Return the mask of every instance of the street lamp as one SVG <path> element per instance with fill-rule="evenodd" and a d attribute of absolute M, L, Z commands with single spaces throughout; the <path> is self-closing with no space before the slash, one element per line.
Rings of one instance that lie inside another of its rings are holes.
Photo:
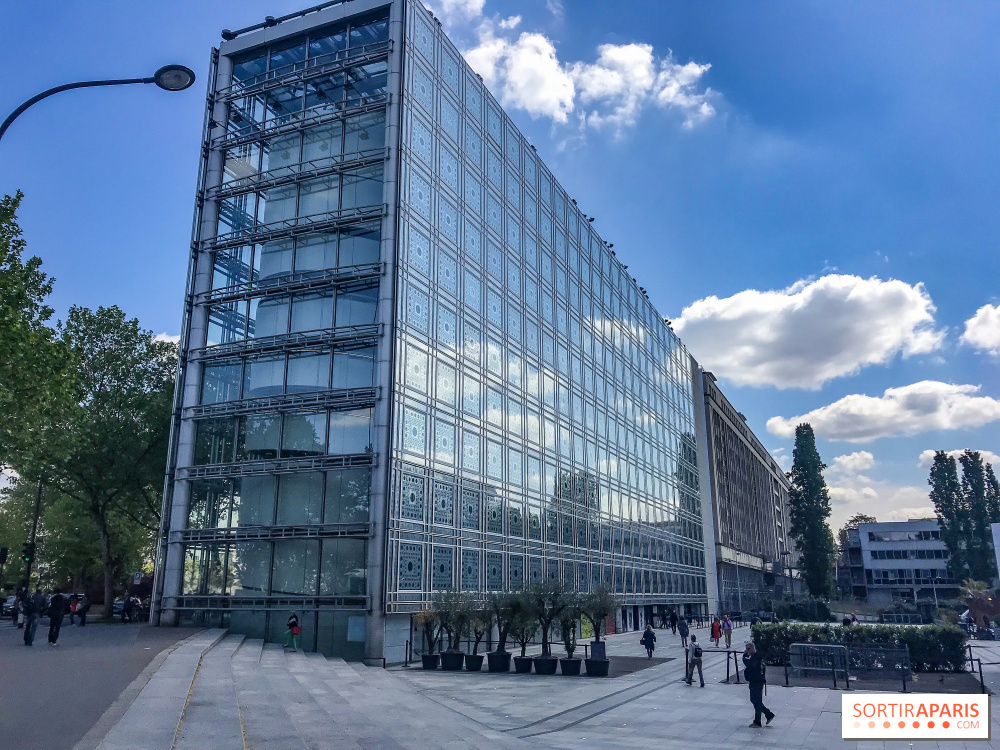
<path fill-rule="evenodd" d="M 0 140 L 16 118 L 33 104 L 54 94 L 71 89 L 90 87 L 132 84 L 154 84 L 165 91 L 181 91 L 191 86 L 195 80 L 195 75 L 193 71 L 185 66 L 173 64 L 160 67 L 151 77 L 142 78 L 88 81 L 65 84 L 49 89 L 33 97 L 22 104 L 9 115 L 0 126 Z"/>

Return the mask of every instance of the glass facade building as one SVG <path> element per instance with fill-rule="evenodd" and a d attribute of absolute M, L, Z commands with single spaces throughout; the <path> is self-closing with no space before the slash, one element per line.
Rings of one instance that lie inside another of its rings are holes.
<path fill-rule="evenodd" d="M 230 36 L 213 55 L 177 401 L 158 562 L 156 615 L 161 623 L 208 622 L 260 637 L 280 638 L 290 610 L 301 614 L 305 647 L 350 658 L 402 660 L 412 615 L 442 588 L 478 592 L 511 589 L 548 577 L 582 592 L 606 583 L 628 607 L 704 611 L 714 604 L 714 581 L 707 581 L 703 497 L 708 497 L 704 451 L 699 451 L 696 371 L 685 348 L 423 6 L 414 0 L 353 0 Z"/>

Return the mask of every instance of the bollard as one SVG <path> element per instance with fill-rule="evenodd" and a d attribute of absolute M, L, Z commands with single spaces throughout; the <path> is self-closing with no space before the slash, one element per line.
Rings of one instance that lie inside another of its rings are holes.
<path fill-rule="evenodd" d="M 833 689 L 837 689 L 837 684 L 836 667 L 834 657 L 832 654 L 830 656 L 831 668 L 833 679 Z"/>

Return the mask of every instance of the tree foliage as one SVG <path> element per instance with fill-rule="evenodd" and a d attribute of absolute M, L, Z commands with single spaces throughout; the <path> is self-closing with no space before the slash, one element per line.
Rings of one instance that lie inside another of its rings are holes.
<path fill-rule="evenodd" d="M 850 517 L 845 523 L 838 532 L 838 544 L 839 552 L 843 561 L 847 563 L 848 532 L 857 528 L 863 523 L 874 523 L 878 520 L 873 516 L 862 513 L 857 513 Z"/>
<path fill-rule="evenodd" d="M 790 533 L 800 554 L 799 566 L 811 595 L 815 597 L 829 598 L 833 590 L 832 568 L 834 559 L 834 541 L 828 522 L 831 511 L 829 494 L 823 475 L 826 466 L 821 460 L 815 444 L 815 435 L 810 424 L 801 424 L 796 427 L 792 469 L 788 474 L 791 485 L 789 496 L 790 518 Z"/>
<path fill-rule="evenodd" d="M 47 324 L 54 311 L 45 302 L 52 289 L 53 280 L 41 271 L 42 261 L 37 257 L 23 258 L 26 246 L 15 217 L 23 195 L 18 191 L 14 196 L 4 196 L 0 201 L 0 416 L 0 464 L 14 464 L 39 441 L 44 425 L 52 421 L 55 414 L 70 397 L 72 381 L 69 350 Z"/>
<path fill-rule="evenodd" d="M 977 451 L 965 450 L 958 460 L 942 451 L 935 452 L 928 482 L 931 487 L 930 498 L 934 504 L 941 530 L 941 537 L 949 551 L 948 569 L 950 576 L 956 579 L 992 580 L 997 574 L 992 546 L 990 524 L 1000 522 L 1000 489 L 992 465 L 984 462 L 981 454 Z M 958 473 L 958 465 L 962 466 L 962 479 Z"/>
<path fill-rule="evenodd" d="M 133 566 L 137 543 L 144 555 L 149 556 L 158 522 L 169 431 L 176 353 L 174 344 L 156 340 L 151 331 L 140 329 L 137 319 L 128 320 L 118 307 L 90 309 L 71 307 L 67 321 L 59 327 L 61 340 L 71 353 L 74 370 L 74 401 L 60 412 L 56 424 L 45 433 L 44 449 L 17 470 L 25 476 L 42 476 L 47 485 L 72 502 L 92 520 L 100 541 L 106 616 L 110 616 L 115 585 L 122 575 L 126 561 Z"/>

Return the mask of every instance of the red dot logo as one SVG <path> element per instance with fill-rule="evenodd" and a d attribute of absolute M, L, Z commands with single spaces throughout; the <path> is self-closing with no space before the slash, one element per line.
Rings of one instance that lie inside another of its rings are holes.
<path fill-rule="evenodd" d="M 930 728 L 934 728 L 935 726 L 935 722 L 931 721 L 929 721 L 927 725 L 929 729 Z"/>
<path fill-rule="evenodd" d="M 885 721 L 883 724 L 883 727 L 887 729 L 890 727 L 890 723 L 889 721 Z"/>
<path fill-rule="evenodd" d="M 900 729 L 905 728 L 906 725 L 904 721 L 899 721 L 898 726 Z"/>
<path fill-rule="evenodd" d="M 942 724 L 943 728 L 947 729 L 950 727 L 950 723 L 948 721 L 944 721 Z"/>
<path fill-rule="evenodd" d="M 920 726 L 920 722 L 918 721 L 914 721 L 913 724 L 913 728 L 919 728 Z"/>

